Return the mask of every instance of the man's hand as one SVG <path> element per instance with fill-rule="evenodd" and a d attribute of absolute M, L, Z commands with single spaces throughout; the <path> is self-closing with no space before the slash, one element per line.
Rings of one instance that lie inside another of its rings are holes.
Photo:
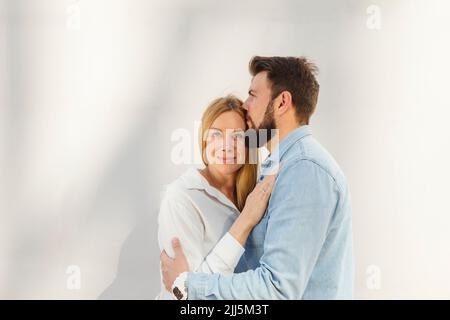
<path fill-rule="evenodd" d="M 164 250 L 160 253 L 160 258 L 163 281 L 166 289 L 170 292 L 172 292 L 172 286 L 175 280 L 181 273 L 189 271 L 189 267 L 188 262 L 182 250 L 181 244 L 178 238 L 174 238 L 172 241 L 172 247 L 174 251 L 175 255 L 174 259 L 170 258 Z"/>

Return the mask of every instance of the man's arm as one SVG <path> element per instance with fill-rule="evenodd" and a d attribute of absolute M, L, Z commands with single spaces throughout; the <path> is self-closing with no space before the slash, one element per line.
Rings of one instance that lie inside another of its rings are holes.
<path fill-rule="evenodd" d="M 264 245 L 264 253 L 260 260 L 260 266 L 254 270 L 227 276 L 189 273 L 187 279 L 188 299 L 301 299 L 326 237 L 329 223 L 336 207 L 338 199 L 338 191 L 334 181 L 319 165 L 307 160 L 299 160 L 284 167 L 279 174 L 268 208 L 267 230 Z"/>
<path fill-rule="evenodd" d="M 248 197 L 244 208 L 230 229 L 215 246 L 214 248 L 202 262 L 199 267 L 192 269 L 197 272 L 231 274 L 244 251 L 243 247 L 253 227 L 258 223 L 266 209 L 269 198 L 276 178 L 276 173 L 265 177 L 263 181 L 258 183 Z M 163 281 L 168 291 L 171 290 L 173 283 L 180 273 L 189 271 L 189 266 L 193 264 L 187 261 L 186 257 L 181 249 L 180 239 L 176 240 L 172 256 L 175 259 L 171 259 L 164 250 L 160 256 L 162 267 L 162 271 Z M 188 230 L 184 230 L 183 234 L 190 233 L 194 243 L 202 243 L 198 235 L 202 233 L 198 231 L 185 232 Z M 173 222 L 160 219 L 160 229 L 163 230 L 171 229 L 170 226 Z M 178 208 L 175 210 L 170 210 L 173 216 L 187 210 L 186 209 Z M 168 242 L 167 232 L 163 242 Z M 177 217 L 180 221 L 187 217 Z M 188 220 L 196 220 L 194 216 Z M 165 227 L 161 228 L 165 222 Z"/>

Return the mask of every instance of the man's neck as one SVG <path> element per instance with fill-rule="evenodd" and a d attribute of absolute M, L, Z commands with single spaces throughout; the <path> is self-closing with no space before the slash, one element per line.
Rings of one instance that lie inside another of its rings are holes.
<path fill-rule="evenodd" d="M 266 147 L 271 154 L 275 148 L 279 145 L 279 143 L 293 131 L 296 129 L 306 125 L 305 123 L 300 123 L 302 124 L 296 124 L 294 125 L 277 128 L 276 133 L 276 134 L 267 142 Z"/>

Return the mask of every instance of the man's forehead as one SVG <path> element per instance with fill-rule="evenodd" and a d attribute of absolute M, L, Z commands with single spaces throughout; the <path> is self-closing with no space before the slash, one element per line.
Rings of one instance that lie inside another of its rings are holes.
<path fill-rule="evenodd" d="M 268 72 L 264 71 L 257 74 L 252 78 L 251 82 L 250 89 L 254 91 L 268 89 L 270 89 L 269 84 L 267 77 L 267 73 Z"/>

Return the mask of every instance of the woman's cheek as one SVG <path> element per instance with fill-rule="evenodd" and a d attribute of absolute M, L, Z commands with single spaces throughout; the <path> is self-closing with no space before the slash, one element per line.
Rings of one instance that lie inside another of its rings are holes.
<path fill-rule="evenodd" d="M 236 160 L 237 158 L 236 163 L 239 164 L 245 164 L 245 144 L 243 143 L 238 143 L 236 150 L 235 148 Z"/>
<path fill-rule="evenodd" d="M 207 144 L 205 152 L 206 158 L 208 164 L 213 164 L 216 162 L 215 155 L 215 144 L 212 142 Z"/>
<path fill-rule="evenodd" d="M 238 153 L 237 162 L 237 164 L 245 164 L 245 154 L 241 153 Z"/>

